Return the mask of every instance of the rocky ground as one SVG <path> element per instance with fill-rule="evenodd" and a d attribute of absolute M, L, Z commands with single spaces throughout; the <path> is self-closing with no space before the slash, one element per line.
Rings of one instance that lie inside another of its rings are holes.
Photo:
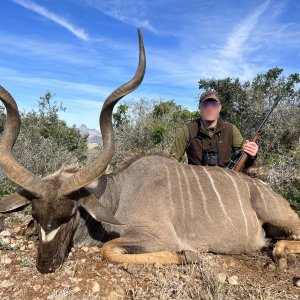
<path fill-rule="evenodd" d="M 31 224 L 32 218 L 23 212 L 15 212 L 10 214 L 0 215 L 0 295 L 1 299 L 109 299 L 113 300 L 124 299 L 220 299 L 300 299 L 300 257 L 291 257 L 289 261 L 289 268 L 285 271 L 280 271 L 272 260 L 270 254 L 270 249 L 266 249 L 261 253 L 255 253 L 251 255 L 223 255 L 203 254 L 199 255 L 198 262 L 194 264 L 175 266 L 144 265 L 140 266 L 110 264 L 101 258 L 101 250 L 97 247 L 85 247 L 73 249 L 63 267 L 55 273 L 43 275 L 38 272 L 35 265 L 37 237 Z"/>

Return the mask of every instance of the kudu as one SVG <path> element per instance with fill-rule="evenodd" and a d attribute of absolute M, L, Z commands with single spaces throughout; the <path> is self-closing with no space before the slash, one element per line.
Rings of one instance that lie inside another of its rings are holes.
<path fill-rule="evenodd" d="M 67 256 L 69 248 L 75 245 L 102 245 L 102 254 L 105 259 L 117 263 L 140 263 L 178 264 L 195 258 L 195 253 L 210 251 L 216 253 L 242 253 L 257 250 L 266 245 L 264 223 L 281 230 L 285 237 L 300 239 L 300 219 L 290 207 L 287 201 L 273 191 L 261 181 L 228 169 L 181 164 L 171 158 L 161 155 L 148 155 L 134 158 L 114 174 L 105 174 L 105 170 L 114 153 L 114 143 L 112 121 L 112 111 L 115 104 L 124 96 L 139 86 L 143 79 L 146 65 L 143 39 L 139 30 L 139 65 L 134 78 L 114 91 L 105 101 L 100 116 L 100 125 L 103 137 L 103 149 L 96 160 L 80 169 L 65 166 L 50 176 L 41 179 L 19 164 L 12 155 L 12 149 L 20 130 L 20 118 L 17 106 L 11 95 L 1 86 L 0 97 L 7 110 L 7 120 L 0 144 L 0 163 L 6 175 L 22 189 L 18 192 L 7 197 L 0 202 L 0 212 L 7 212 L 32 202 L 32 214 L 37 223 L 39 239 L 37 266 L 38 270 L 43 273 L 53 272 L 60 267 Z M 300 249 L 299 241 L 286 241 L 274 249 L 275 256 L 286 258 L 287 253 L 298 253 Z"/>

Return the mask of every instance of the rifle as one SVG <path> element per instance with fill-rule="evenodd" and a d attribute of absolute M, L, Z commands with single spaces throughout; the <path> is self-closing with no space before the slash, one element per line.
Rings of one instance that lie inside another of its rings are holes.
<path fill-rule="evenodd" d="M 261 134 L 260 132 L 263 127 L 271 114 L 279 102 L 281 97 L 277 96 L 274 101 L 273 105 L 270 110 L 265 117 L 259 126 L 256 130 L 254 136 L 251 141 L 254 142 L 256 142 L 259 138 Z M 242 150 L 242 154 L 240 157 L 237 161 L 233 163 L 233 168 L 231 168 L 237 172 L 242 172 L 243 169 L 248 158 L 248 154 L 247 154 L 243 151 Z M 229 163 L 232 164 L 232 163 L 233 162 Z"/>

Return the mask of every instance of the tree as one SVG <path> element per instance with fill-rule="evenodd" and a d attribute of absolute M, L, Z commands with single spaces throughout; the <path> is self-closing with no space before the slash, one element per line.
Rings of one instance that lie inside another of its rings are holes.
<path fill-rule="evenodd" d="M 113 113 L 113 123 L 115 127 L 118 127 L 122 125 L 127 122 L 128 122 L 128 115 L 127 117 L 128 111 L 128 105 L 124 104 L 120 104 L 117 108 L 117 112 L 115 113 Z"/>
<path fill-rule="evenodd" d="M 276 191 L 280 192 L 283 196 L 287 197 L 300 214 L 299 186 L 300 152 L 300 88 L 299 90 L 300 76 L 298 73 L 291 74 L 287 77 L 283 75 L 283 69 L 277 68 L 272 68 L 264 74 L 258 74 L 252 81 L 240 82 L 239 78 L 211 79 L 203 79 L 199 81 L 199 88 L 206 90 L 215 90 L 220 94 L 223 107 L 222 112 L 222 117 L 227 121 L 234 123 L 241 131 L 244 137 L 251 138 L 265 114 L 273 104 L 275 98 L 279 97 L 280 101 L 277 107 L 272 114 L 263 131 L 259 143 L 260 147 L 258 159 L 258 163 L 266 166 L 269 171 L 268 181 Z"/>
<path fill-rule="evenodd" d="M 53 96 L 49 91 L 43 96 L 39 98 L 38 105 L 38 111 L 31 111 L 31 112 L 22 114 L 22 131 L 31 131 L 38 130 L 39 133 L 43 138 L 52 140 L 53 142 L 58 144 L 76 156 L 79 162 L 84 162 L 86 158 L 87 146 L 86 142 L 88 135 L 82 136 L 76 126 L 68 127 L 65 122 L 59 118 L 59 112 L 64 112 L 66 109 L 61 103 L 59 104 L 53 100 Z"/>
<path fill-rule="evenodd" d="M 239 78 L 213 79 L 203 79 L 199 81 L 199 88 L 206 90 L 216 90 L 220 95 L 223 108 L 221 114 L 224 119 L 235 124 L 241 130 L 243 137 L 251 138 L 266 112 L 268 112 L 276 97 L 280 97 L 280 102 L 278 106 L 271 116 L 263 133 L 263 137 L 260 142 L 261 149 L 260 156 L 264 158 L 276 151 L 283 153 L 292 148 L 295 148 L 300 136 L 299 126 L 300 122 L 300 93 L 299 89 L 300 77 L 298 73 L 292 74 L 286 77 L 282 74 L 283 69 L 275 68 L 264 74 L 258 74 L 252 81 L 240 82 Z"/>
<path fill-rule="evenodd" d="M 53 95 L 48 92 L 39 99 L 37 111 L 33 110 L 27 113 L 21 113 L 22 127 L 15 146 L 12 152 L 18 161 L 32 172 L 43 177 L 54 172 L 64 164 L 84 163 L 87 155 L 87 146 L 86 142 L 87 136 L 82 136 L 76 127 L 68 127 L 65 122 L 59 118 L 59 112 L 66 109 L 60 104 L 59 106 L 53 99 Z M 0 169 L 0 195 L 2 196 L 10 193 L 16 190 L 15 186 L 4 174 Z M 6 118 L 3 107 L 0 110 L 0 133 L 3 131 Z"/>

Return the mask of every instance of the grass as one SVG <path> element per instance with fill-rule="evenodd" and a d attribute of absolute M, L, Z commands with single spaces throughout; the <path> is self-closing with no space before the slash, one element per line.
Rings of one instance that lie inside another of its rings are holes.
<path fill-rule="evenodd" d="M 11 244 L 4 241 L 0 238 L 0 250 L 9 251 L 15 251 L 19 249 L 19 246 L 15 245 L 17 246 L 11 246 Z"/>

